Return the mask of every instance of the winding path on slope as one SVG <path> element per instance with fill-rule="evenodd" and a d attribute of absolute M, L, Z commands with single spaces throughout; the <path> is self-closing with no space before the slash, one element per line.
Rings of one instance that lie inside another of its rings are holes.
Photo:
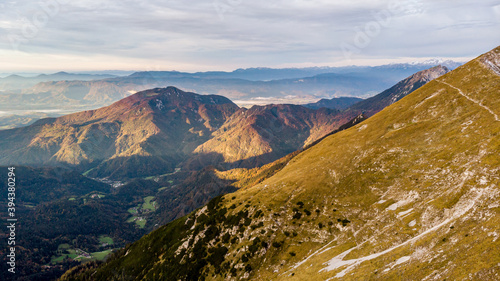
<path fill-rule="evenodd" d="M 369 241 L 365 241 L 357 246 L 347 250 L 334 257 L 325 263 L 327 266 L 318 272 L 336 270 L 340 268 L 345 267 L 342 271 L 339 272 L 333 277 L 326 280 L 331 280 L 335 278 L 341 278 L 345 276 L 345 274 L 352 270 L 357 266 L 362 263 L 379 257 L 418 240 L 430 233 L 435 231 L 459 218 L 471 210 L 483 195 L 485 191 L 484 189 L 476 189 L 472 189 L 476 192 L 476 196 L 466 204 L 466 206 L 454 211 L 451 217 L 428 229 L 414 237 L 392 247 L 383 251 L 359 258 L 344 260 L 347 255 L 354 250 L 360 248 L 364 243 Z M 280 275 L 291 274 L 291 271 L 295 270 L 302 265 L 308 260 L 313 257 L 321 254 L 331 249 L 333 247 L 327 247 L 336 240 L 334 239 L 324 246 L 293 266 L 291 268 Z M 458 186 L 463 186 L 470 176 L 467 173 Z"/>
<path fill-rule="evenodd" d="M 343 277 L 347 273 L 363 262 L 371 260 L 395 250 L 396 249 L 416 241 L 430 233 L 435 231 L 447 224 L 448 224 L 462 216 L 473 208 L 483 194 L 485 190 L 478 190 L 477 196 L 469 202 L 468 206 L 453 215 L 449 218 L 431 228 L 408 240 L 383 251 L 363 257 L 353 259 L 345 260 L 344 259 L 349 253 L 363 245 L 366 241 L 357 246 L 347 250 L 336 256 L 327 262 L 326 261 L 327 266 L 319 271 L 332 271 L 340 268 L 346 266 L 343 270 L 339 272 L 333 277 L 328 279 L 339 278 Z M 436 79 L 436 81 L 457 90 L 459 94 L 486 110 L 493 115 L 496 121 L 500 121 L 499 116 L 489 108 L 485 106 L 480 102 L 464 94 L 462 90 L 444 81 L 440 81 Z M 288 274 L 302 265 L 311 258 L 329 250 L 333 247 L 327 247 L 335 240 L 333 240 L 318 250 L 311 254 L 301 261 L 297 263 L 288 270 L 279 275 Z M 462 181 L 461 186 L 465 183 L 466 178 Z"/>
<path fill-rule="evenodd" d="M 327 262 L 327 266 L 319 271 L 330 271 L 335 270 L 344 266 L 348 266 L 346 268 L 336 274 L 336 276 L 329 279 L 328 280 L 335 278 L 340 278 L 344 276 L 347 272 L 351 271 L 355 267 L 365 261 L 368 261 L 393 251 L 396 249 L 409 244 L 416 241 L 430 233 L 435 231 L 447 224 L 448 224 L 459 218 L 472 209 L 484 193 L 484 190 L 477 190 L 477 194 L 475 198 L 470 201 L 468 205 L 464 208 L 456 212 L 449 218 L 431 228 L 408 240 L 383 251 L 363 257 L 353 259 L 345 260 L 344 259 L 350 252 L 354 250 L 359 248 L 362 244 L 348 250 L 338 255 Z M 463 183 L 469 178 L 466 176 Z"/>
<path fill-rule="evenodd" d="M 484 105 L 480 102 L 471 98 L 468 96 L 464 94 L 462 90 L 446 82 L 442 81 L 436 79 L 437 82 L 441 83 L 450 87 L 458 91 L 460 95 L 461 95 L 466 98 L 470 101 L 478 105 L 493 115 L 496 121 L 500 121 L 500 120 L 497 114 L 496 114 L 489 108 Z"/>

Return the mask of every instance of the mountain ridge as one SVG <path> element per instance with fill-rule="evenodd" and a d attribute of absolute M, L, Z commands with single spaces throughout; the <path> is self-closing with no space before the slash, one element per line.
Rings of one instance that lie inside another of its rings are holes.
<path fill-rule="evenodd" d="M 103 74 L 86 74 L 70 73 L 61 71 L 56 73 L 50 74 L 40 74 L 36 76 L 32 77 L 27 77 L 15 74 L 12 74 L 6 77 L 0 79 L 0 88 L 2 91 L 17 90 L 34 86 L 38 83 L 50 81 L 80 80 L 88 81 L 116 77 L 115 75 Z"/>
<path fill-rule="evenodd" d="M 237 112 L 218 130 L 213 133 L 213 138 L 196 148 L 194 152 L 200 154 L 212 154 L 222 158 L 213 162 L 237 163 L 241 167 L 254 167 L 271 162 L 301 148 L 306 144 L 315 140 L 335 129 L 339 120 L 337 111 L 327 109 L 313 110 L 297 105 L 278 104 L 264 106 L 254 106 L 249 109 L 241 109 Z"/>
<path fill-rule="evenodd" d="M 0 163 L 35 164 L 33 165 L 49 164 L 81 165 L 92 164 L 90 175 L 98 176 L 101 168 L 110 173 L 114 170 L 120 171 L 120 166 L 126 173 L 135 162 L 144 160 L 161 170 L 171 171 L 187 153 L 206 140 L 212 130 L 221 126 L 224 122 L 238 107 L 228 99 L 220 96 L 204 96 L 183 92 L 175 88 L 171 88 L 149 90 L 131 96 L 104 108 L 76 113 L 60 117 L 40 120 L 29 127 L 0 131 L 2 138 L 0 145 L 4 151 L 11 151 L 0 157 Z M 110 167 L 96 167 L 93 162 L 109 162 Z M 159 165 L 166 165 L 164 170 Z M 124 165 L 130 168 L 121 167 Z"/>
<path fill-rule="evenodd" d="M 381 110 L 389 105 L 394 103 L 427 83 L 451 71 L 446 66 L 436 66 L 429 69 L 421 71 L 410 76 L 380 94 L 357 103 L 348 108 L 347 111 L 353 111 L 358 114 L 361 111 L 370 116 Z"/>
<path fill-rule="evenodd" d="M 339 98 L 326 99 L 322 99 L 315 103 L 310 103 L 303 106 L 314 109 L 318 109 L 324 107 L 332 109 L 340 110 L 344 110 L 356 103 L 363 100 L 364 99 L 352 97 L 337 97 Z"/>

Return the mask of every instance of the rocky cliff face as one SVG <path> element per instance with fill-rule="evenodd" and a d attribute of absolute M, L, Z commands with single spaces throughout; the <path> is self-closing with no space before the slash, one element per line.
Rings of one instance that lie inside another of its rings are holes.
<path fill-rule="evenodd" d="M 492 51 L 485 54 L 480 58 L 480 60 L 483 64 L 485 66 L 490 69 L 498 75 L 500 75 L 500 48 L 497 48 L 493 50 Z"/>

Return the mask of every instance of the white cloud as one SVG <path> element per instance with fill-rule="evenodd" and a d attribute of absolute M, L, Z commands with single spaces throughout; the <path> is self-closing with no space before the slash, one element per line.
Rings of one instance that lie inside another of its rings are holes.
<path fill-rule="evenodd" d="M 495 5 L 497 6 L 492 7 L 493 12 L 495 13 L 498 20 L 500 20 L 500 5 Z"/>
<path fill-rule="evenodd" d="M 37 57 L 44 68 L 57 70 L 63 65 L 84 66 L 73 63 L 65 63 L 63 58 L 84 63 L 85 67 L 101 67 L 108 60 L 107 69 L 128 66 L 136 68 L 158 65 L 167 69 L 196 70 L 204 68 L 227 69 L 238 67 L 291 65 L 330 65 L 347 63 L 340 47 L 342 43 L 352 44 L 360 30 L 377 21 L 375 14 L 386 11 L 393 1 L 280 0 L 276 1 L 246 0 L 179 1 L 83 0 L 74 1 L 62 0 L 7 1 L 2 4 L 3 16 L 0 26 L 0 49 L 7 51 L 12 50 L 12 39 L 17 40 L 21 52 Z M 391 12 L 391 21 L 369 38 L 370 42 L 352 57 L 352 62 L 391 60 L 406 57 L 468 57 L 477 55 L 500 44 L 500 2 L 491 0 L 482 1 L 462 0 L 455 1 L 405 0 L 399 10 Z M 66 3 L 52 9 L 44 8 L 40 3 L 58 3 Z M 19 65 L 30 65 L 25 56 L 17 55 Z M 49 58 L 55 55 L 59 56 L 58 63 L 51 64 Z M 9 71 L 4 64 L 0 71 Z M 36 30 L 26 28 L 35 25 Z M 7 52 L 12 56 L 19 52 Z M 6 60 L 0 52 L 0 59 Z"/>

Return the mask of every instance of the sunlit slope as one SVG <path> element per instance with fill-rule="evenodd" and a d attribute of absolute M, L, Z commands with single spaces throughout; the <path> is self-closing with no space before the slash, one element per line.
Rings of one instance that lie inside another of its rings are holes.
<path fill-rule="evenodd" d="M 500 100 L 500 77 L 495 71 L 500 48 L 489 53 L 428 84 L 360 124 L 331 136 L 295 157 L 280 171 L 260 184 L 214 200 L 205 207 L 150 234 L 120 252 L 107 263 L 95 269 L 77 269 L 67 274 L 64 280 L 108 280 L 419 280 L 498 280 L 500 271 L 500 200 L 500 136 Z"/>
<path fill-rule="evenodd" d="M 78 168 L 93 177 L 111 177 L 120 179 L 159 174 L 168 172 L 189 156 L 196 147 L 209 139 L 211 133 L 221 126 L 239 107 L 225 97 L 212 95 L 200 95 L 182 91 L 174 87 L 152 89 L 137 93 L 106 107 L 67 115 L 57 118 L 49 118 L 38 121 L 27 127 L 0 131 L 0 165 L 6 165 L 69 166 Z"/>

